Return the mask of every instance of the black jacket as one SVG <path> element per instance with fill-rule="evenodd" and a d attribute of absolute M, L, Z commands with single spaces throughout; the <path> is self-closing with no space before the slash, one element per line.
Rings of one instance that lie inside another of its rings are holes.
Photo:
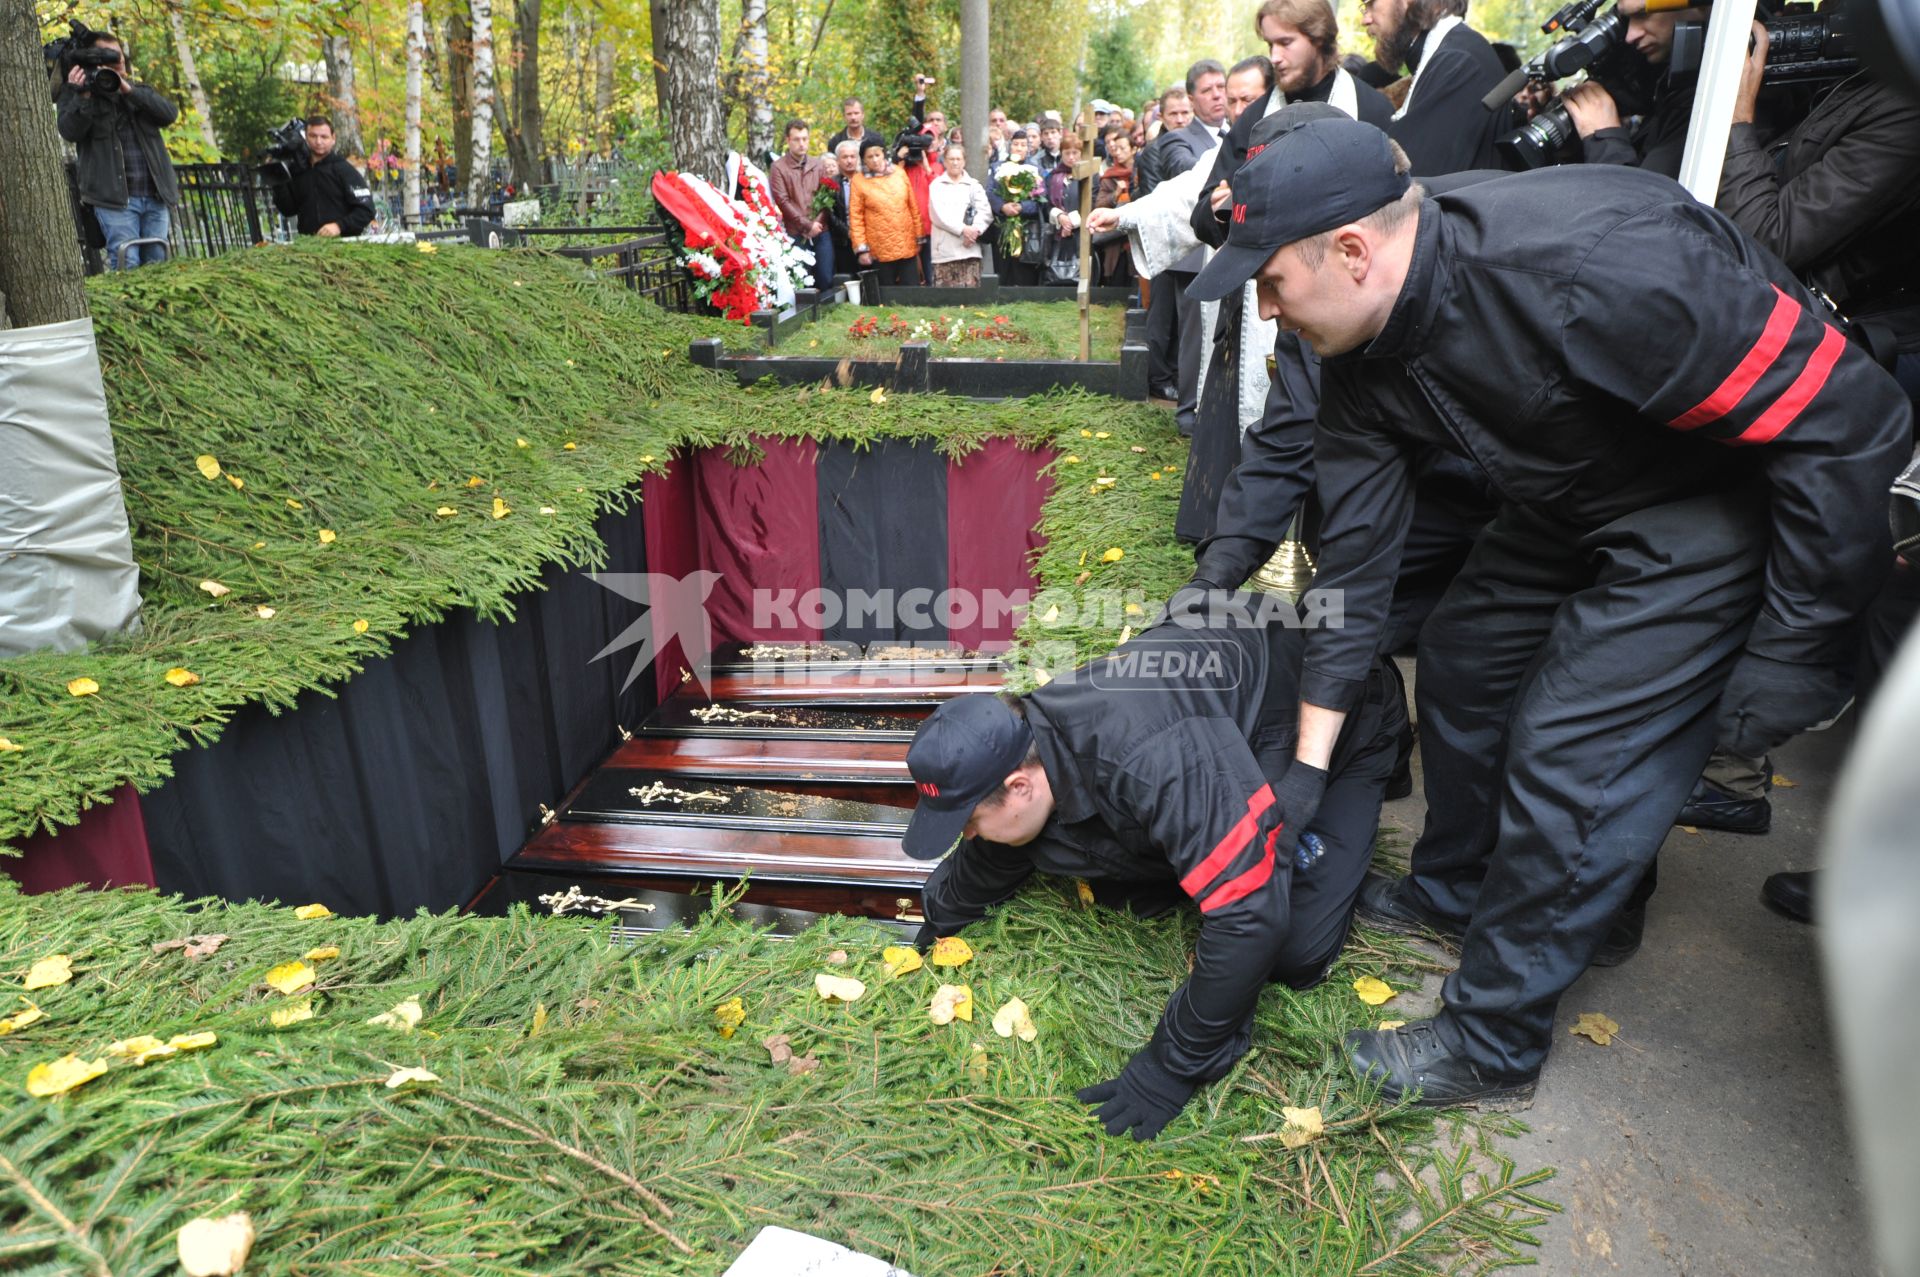
<path fill-rule="evenodd" d="M 1035 870 L 1192 898 L 1200 908 L 1201 928 L 1191 975 L 1169 1001 L 1158 1032 L 1169 1067 L 1180 1076 L 1203 1082 L 1221 1077 L 1248 1045 L 1253 1009 L 1286 936 L 1290 874 L 1276 871 L 1270 839 L 1277 825 L 1270 784 L 1290 766 L 1296 739 L 1302 630 L 1277 623 L 1262 627 L 1221 623 L 1198 631 L 1168 622 L 1149 629 L 1120 648 L 1022 698 L 1056 809 L 1036 840 L 1019 848 L 968 839 L 934 870 L 923 892 L 926 917 L 940 935 L 981 919 L 990 907 L 1011 897 Z M 1404 703 L 1393 675 L 1376 664 L 1358 710 L 1348 719 L 1328 770 L 1330 775 L 1404 721 Z"/>
<path fill-rule="evenodd" d="M 355 237 L 362 233 L 375 217 L 370 188 L 364 177 L 336 151 L 304 170 L 290 182 L 272 188 L 275 205 L 283 215 L 297 216 L 297 229 L 301 235 L 314 235 L 327 223 L 339 223 L 342 237 Z"/>
<path fill-rule="evenodd" d="M 1663 78 L 1656 89 L 1650 110 L 1635 123 L 1596 131 L 1582 142 L 1584 162 L 1637 167 L 1678 180 L 1698 78 L 1690 75 L 1678 82 Z"/>
<path fill-rule="evenodd" d="M 1422 202 L 1408 276 L 1383 330 L 1369 345 L 1322 362 L 1321 407 L 1312 447 L 1317 489 L 1325 508 L 1317 589 L 1344 590 L 1345 627 L 1308 632 L 1303 699 L 1338 710 L 1359 699 L 1387 611 L 1411 510 L 1411 462 L 1419 445 L 1437 446 L 1476 461 L 1502 499 L 1543 513 L 1578 535 L 1640 508 L 1762 479 L 1772 495 L 1772 543 L 1762 609 L 1747 649 L 1787 663 L 1836 661 L 1889 560 L 1883 494 L 1911 451 L 1911 407 L 1896 383 L 1826 321 L 1826 309 L 1724 215 L 1697 204 L 1669 179 L 1631 169 L 1564 166 L 1481 181 Z"/>
<path fill-rule="evenodd" d="M 1499 167 L 1493 142 L 1512 126 L 1513 112 L 1508 106 L 1490 109 L 1481 100 L 1507 75 L 1485 37 L 1464 24 L 1453 27 L 1434 49 L 1431 32 L 1423 34 L 1415 44 L 1410 59 L 1418 74 L 1402 115 L 1388 124 L 1387 133 L 1407 151 L 1416 175 L 1439 175 L 1465 170 Z"/>
<path fill-rule="evenodd" d="M 155 195 L 171 207 L 180 203 L 177 179 L 160 132 L 178 117 L 177 106 L 148 86 L 136 84 L 128 94 L 83 94 L 63 81 L 56 89 L 57 127 L 61 137 L 76 146 L 80 195 L 84 205 L 123 210 L 127 204 L 125 168 L 120 130 L 121 119 L 128 118 L 144 155 Z"/>
<path fill-rule="evenodd" d="M 1216 249 L 1224 244 L 1227 230 L 1226 210 L 1213 211 L 1208 195 L 1223 181 L 1229 181 L 1246 159 L 1253 130 L 1267 115 L 1276 87 L 1245 108 L 1231 126 L 1225 141 L 1215 155 L 1212 170 L 1191 215 L 1191 223 L 1197 238 Z M 1385 130 L 1393 109 L 1383 93 L 1355 79 L 1355 86 L 1360 120 Z M 1328 102 L 1337 74 L 1332 73 L 1290 101 Z"/>
<path fill-rule="evenodd" d="M 1135 182 L 1134 199 L 1143 198 L 1165 175 L 1166 141 L 1170 134 L 1163 132 L 1140 149 L 1135 158 Z"/>
<path fill-rule="evenodd" d="M 1733 125 L 1716 206 L 1801 276 L 1815 282 L 1853 316 L 1883 318 L 1902 338 L 1902 349 L 1920 349 L 1920 105 L 1879 83 L 1858 75 L 1836 87 L 1799 125 L 1773 146 L 1763 149 L 1752 125 Z"/>

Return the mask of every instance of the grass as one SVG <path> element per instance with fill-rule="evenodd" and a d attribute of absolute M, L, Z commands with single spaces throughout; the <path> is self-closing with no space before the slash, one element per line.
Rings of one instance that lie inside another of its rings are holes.
<path fill-rule="evenodd" d="M 1411 950 L 1360 937 L 1326 986 L 1302 995 L 1277 987 L 1263 1000 L 1251 1054 L 1149 1145 L 1105 1137 L 1071 1092 L 1120 1069 L 1186 972 L 1194 922 L 1081 911 L 1068 885 L 1043 881 L 973 932 L 976 959 L 960 971 L 885 977 L 872 924 L 832 918 L 788 944 L 766 940 L 724 914 L 621 950 L 600 923 L 531 917 L 297 921 L 290 908 L 182 901 L 136 891 L 21 898 L 0 879 L 0 969 L 16 971 L 55 951 L 73 955 L 73 982 L 33 993 L 46 1018 L 0 1040 L 0 1255 L 14 1273 L 170 1273 L 175 1231 L 191 1217 L 250 1211 L 261 1234 L 248 1273 L 719 1273 L 762 1225 L 798 1227 L 932 1275 L 1468 1273 L 1521 1260 L 1549 1206 L 1534 1194 L 1545 1172 L 1521 1173 L 1497 1151 L 1506 1124 L 1385 1108 L 1350 1084 L 1328 1054 L 1340 1031 L 1375 1021 L 1348 986 L 1361 973 L 1408 987 L 1420 958 Z M 73 1051 L 90 1061 L 116 1039 L 210 1030 L 214 1048 L 112 1070 L 59 1099 L 29 1099 L 19 1085 L 30 1066 Z M 317 946 L 338 946 L 339 958 L 315 962 L 314 1019 L 276 1030 L 267 1017 L 291 1001 L 265 984 L 266 971 Z M 943 979 L 972 986 L 974 1021 L 933 1026 L 926 1005 Z M 1013 995 L 1029 1003 L 1040 1035 L 1032 1044 L 996 1036 L 991 1013 Z M 1321 1108 L 1328 1133 L 1297 1150 L 1278 1139 L 1284 1106 Z M 825 1003 L 812 991 L 815 972 L 851 973 L 869 988 L 854 1004 Z M 761 1040 L 779 1033 L 820 1067 L 799 1077 L 773 1064 Z M 199 963 L 152 944 L 207 931 L 231 937 Z M 411 996 L 425 1016 L 410 1034 L 366 1022 Z M 713 1009 L 738 996 L 747 1018 L 731 1040 L 718 1034 Z M 384 1081 L 399 1067 L 426 1067 L 440 1081 L 391 1091 Z"/>
<path fill-rule="evenodd" d="M 1072 302 L 1012 303 L 994 308 L 834 306 L 825 316 L 782 338 L 774 354 L 891 360 L 916 324 L 937 324 L 943 334 L 953 332 L 956 321 L 960 325 L 958 338 L 930 339 L 933 358 L 1077 359 L 1079 346 L 1078 309 Z M 1097 361 L 1117 361 L 1124 334 L 1125 308 L 1104 305 L 1091 307 L 1092 358 Z M 880 332 L 865 338 L 849 331 L 866 318 L 877 322 Z M 1008 329 L 1017 339 L 1005 340 L 969 334 L 991 332 L 998 328 Z M 903 325 L 897 333 L 891 328 L 896 318 Z M 1005 317 L 1006 325 L 995 325 L 995 317 Z"/>

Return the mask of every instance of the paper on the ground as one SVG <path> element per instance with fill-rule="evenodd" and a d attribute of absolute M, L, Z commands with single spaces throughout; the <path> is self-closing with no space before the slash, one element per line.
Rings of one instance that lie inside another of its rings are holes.
<path fill-rule="evenodd" d="M 773 1226 L 763 1228 L 726 1271 L 723 1277 L 913 1277 L 907 1271 L 835 1243 L 800 1232 Z"/>

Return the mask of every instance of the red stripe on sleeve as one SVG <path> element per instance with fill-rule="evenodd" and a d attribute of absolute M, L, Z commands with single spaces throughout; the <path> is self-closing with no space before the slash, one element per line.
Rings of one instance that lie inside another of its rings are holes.
<path fill-rule="evenodd" d="M 1845 346 L 1845 338 L 1837 329 L 1827 325 L 1819 344 L 1797 378 L 1780 397 L 1743 432 L 1727 442 L 1744 445 L 1763 444 L 1772 440 L 1789 426 L 1822 389 Z"/>
<path fill-rule="evenodd" d="M 1785 347 L 1802 307 L 1775 286 L 1776 302 L 1761 335 L 1730 375 L 1702 402 L 1669 424 L 1674 428 L 1688 431 L 1718 419 L 1733 409 L 1774 362 Z"/>
<path fill-rule="evenodd" d="M 1202 862 L 1180 880 L 1180 886 L 1191 898 L 1196 896 L 1215 881 L 1228 865 L 1250 842 L 1256 831 L 1259 816 L 1273 804 L 1274 798 L 1270 785 L 1263 785 L 1248 799 L 1247 810 Z"/>
<path fill-rule="evenodd" d="M 1273 844 L 1270 838 L 1265 854 L 1258 864 L 1228 882 L 1199 903 L 1201 913 L 1210 913 L 1233 903 L 1258 890 L 1272 877 L 1275 861 Z"/>

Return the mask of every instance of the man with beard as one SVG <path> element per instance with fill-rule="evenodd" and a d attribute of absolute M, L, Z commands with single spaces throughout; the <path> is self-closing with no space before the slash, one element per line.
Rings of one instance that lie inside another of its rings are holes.
<path fill-rule="evenodd" d="M 1473 169 L 1498 168 L 1494 140 L 1512 125 L 1511 107 L 1488 108 L 1482 100 L 1505 76 L 1489 41 L 1465 24 L 1466 0 L 1374 0 L 1362 9 L 1362 23 L 1377 42 L 1377 58 L 1390 68 L 1409 67 L 1413 78 L 1406 97 L 1388 125 L 1387 132 L 1410 155 L 1416 175 L 1437 175 Z"/>

